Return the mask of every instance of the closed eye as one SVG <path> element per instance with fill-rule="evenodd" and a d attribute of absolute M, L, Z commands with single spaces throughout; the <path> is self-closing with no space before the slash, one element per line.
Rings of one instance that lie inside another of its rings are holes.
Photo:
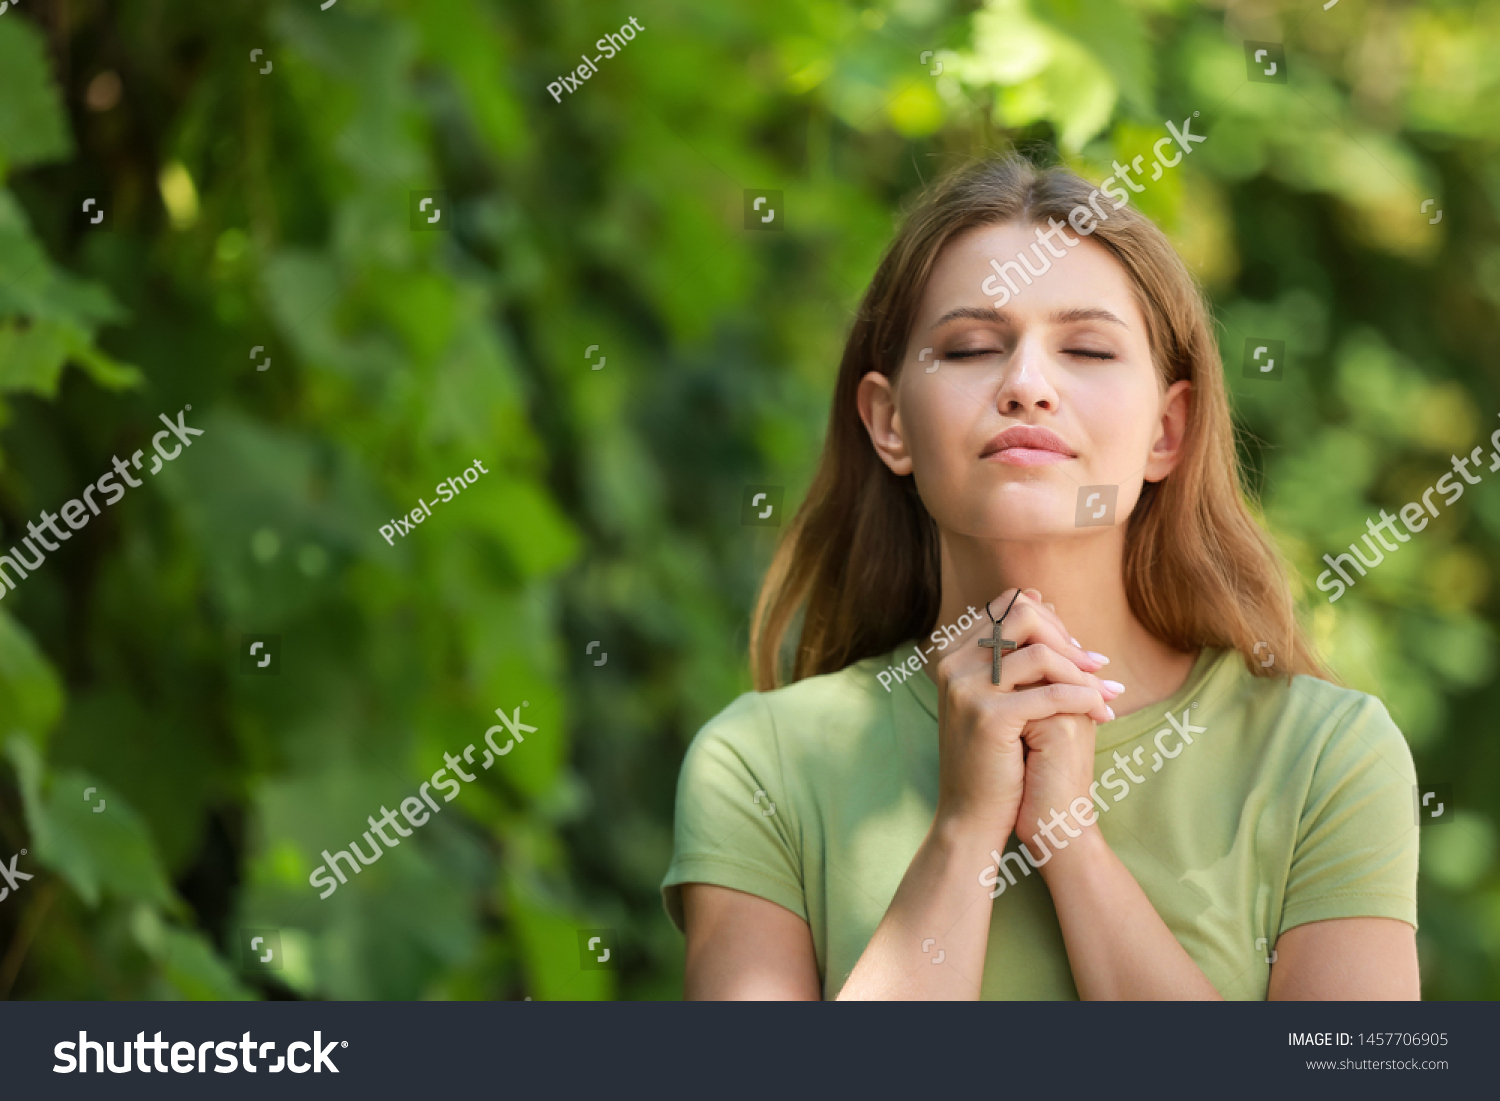
<path fill-rule="evenodd" d="M 981 348 L 957 350 L 941 355 L 942 360 L 963 360 L 993 355 L 1004 355 L 1003 349 L 995 348 Z M 1063 349 L 1064 354 L 1099 360 L 1113 360 L 1117 358 L 1116 354 L 1112 352 L 1081 349 Z"/>

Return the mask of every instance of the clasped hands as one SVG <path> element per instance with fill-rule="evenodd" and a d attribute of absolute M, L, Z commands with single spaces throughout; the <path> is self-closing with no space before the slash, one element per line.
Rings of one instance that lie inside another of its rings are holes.
<path fill-rule="evenodd" d="M 937 821 L 942 828 L 995 839 L 1002 846 L 1013 829 L 1038 859 L 1047 851 L 1036 844 L 1037 821 L 1048 822 L 1080 798 L 1092 801 L 1096 724 L 1116 718 L 1108 702 L 1123 693 L 1123 685 L 1097 676 L 1110 659 L 1081 647 L 1069 634 L 1052 606 L 1035 590 L 1023 590 L 1004 619 L 1004 634 L 1018 645 L 1002 658 L 999 685 L 992 683 L 991 652 L 978 644 L 990 625 L 970 630 L 934 668 L 939 700 L 939 786 Z M 992 601 L 1003 609 L 1015 593 L 1010 589 Z"/>

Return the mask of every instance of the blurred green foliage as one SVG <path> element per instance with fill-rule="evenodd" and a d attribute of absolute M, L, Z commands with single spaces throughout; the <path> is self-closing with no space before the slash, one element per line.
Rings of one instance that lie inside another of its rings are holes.
<path fill-rule="evenodd" d="M 681 943 L 659 907 L 679 756 L 698 726 L 748 686 L 746 617 L 776 531 L 739 524 L 741 486 L 780 483 L 793 506 L 811 478 L 845 329 L 902 202 L 926 179 L 975 155 L 1017 144 L 1099 180 L 1192 114 L 1207 142 L 1133 201 L 1165 226 L 1213 296 L 1246 459 L 1268 521 L 1300 573 L 1307 620 L 1341 676 L 1384 699 L 1412 744 L 1423 781 L 1452 781 L 1461 817 L 1424 833 L 1420 943 L 1428 998 L 1500 995 L 1494 658 L 1500 478 L 1489 476 L 1333 606 L 1309 582 L 1380 508 L 1399 509 L 1498 426 L 1499 199 L 1500 11 L 1477 3 L 1296 5 L 1258 15 L 1168 0 L 767 1 L 750 6 L 456 1 L 84 2 L 15 8 L 0 21 L 0 548 L 149 440 L 158 416 L 190 405 L 205 436 L 51 557 L 0 605 L 0 853 L 36 876 L 0 904 L 0 995 L 28 997 L 666 998 L 681 992 Z M 400 848 L 322 902 L 306 880 L 324 848 L 340 848 L 523 699 L 536 732 Z M 377 529 L 477 459 L 494 472 L 392 547 Z M 633 14 L 646 29 L 559 104 L 545 87 Z M 1248 336 L 1285 339 L 1289 361 L 1280 383 L 1242 376 Z M 1287 84 L 1248 83 L 1244 39 L 1286 42 Z M 784 231 L 754 234 L 741 223 L 745 188 L 784 191 Z M 241 964 L 243 928 L 280 929 L 284 969 L 248 973 Z M 239 673 L 243 633 L 281 634 L 280 676 Z M 620 970 L 581 970 L 577 931 L 615 929 Z M 412 192 L 450 195 L 447 232 L 412 231 Z M 107 214 L 97 227 L 79 209 L 88 196 Z"/>

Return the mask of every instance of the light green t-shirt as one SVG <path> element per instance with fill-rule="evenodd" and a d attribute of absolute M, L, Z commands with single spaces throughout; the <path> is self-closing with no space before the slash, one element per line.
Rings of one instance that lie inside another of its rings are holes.
<path fill-rule="evenodd" d="M 1252 677 L 1237 652 L 1205 649 L 1173 698 L 1097 727 L 1098 827 L 1183 947 L 1226 999 L 1264 999 L 1276 936 L 1295 925 L 1331 918 L 1383 916 L 1416 925 L 1417 838 L 1414 765 L 1405 740 L 1378 699 L 1310 677 Z M 910 642 L 887 654 L 769 692 L 744 694 L 704 726 L 686 752 L 677 793 L 674 855 L 661 889 L 669 916 L 682 929 L 680 883 L 703 881 L 769 899 L 804 918 L 810 926 L 825 998 L 836 996 L 881 921 L 935 814 L 938 774 L 936 685 L 921 670 L 886 690 L 875 675 L 914 652 Z M 1077 995 L 1050 894 L 1040 874 L 1013 856 L 1002 861 L 1009 878 L 975 862 L 976 882 L 1005 890 L 994 899 L 981 993 L 983 999 L 1075 999 Z M 1013 835 L 1001 857 L 1018 849 Z"/>

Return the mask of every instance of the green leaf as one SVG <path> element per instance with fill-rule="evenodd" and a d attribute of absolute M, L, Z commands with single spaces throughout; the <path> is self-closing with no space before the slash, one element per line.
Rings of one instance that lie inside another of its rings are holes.
<path fill-rule="evenodd" d="M 489 482 L 484 493 L 466 500 L 462 495 L 450 503 L 454 513 L 488 534 L 506 548 L 514 564 L 523 576 L 533 577 L 561 569 L 576 557 L 581 541 L 576 529 L 544 489 L 533 482 L 508 478 L 498 471 L 490 476 L 483 476 L 480 485 Z"/>
<path fill-rule="evenodd" d="M 64 771 L 47 778 L 38 750 L 23 737 L 11 737 L 6 750 L 17 772 L 28 826 L 34 844 L 33 857 L 63 877 L 86 904 L 96 907 L 104 893 L 140 900 L 175 909 L 179 906 L 155 854 L 145 822 L 119 795 L 82 772 Z M 95 811 L 102 799 L 103 810 Z"/>
<path fill-rule="evenodd" d="M 0 391 L 21 391 L 35 393 L 48 398 L 55 398 L 62 370 L 71 359 L 77 361 L 91 378 L 106 388 L 117 390 L 140 384 L 144 378 L 136 368 L 119 363 L 92 345 L 88 334 L 67 321 L 42 321 L 29 325 L 0 321 Z"/>
<path fill-rule="evenodd" d="M 69 340 L 63 325 L 55 322 L 45 322 L 25 326 L 12 322 L 0 323 L 0 391 L 26 391 L 50 398 L 56 395 L 58 379 L 66 362 Z"/>
<path fill-rule="evenodd" d="M 502 33 L 489 13 L 461 0 L 435 0 L 415 6 L 413 16 L 422 29 L 425 47 L 452 70 L 465 95 L 476 124 L 490 144 L 501 156 L 514 156 L 525 151 L 533 139 L 508 73 L 518 62 L 510 36 Z"/>
<path fill-rule="evenodd" d="M 62 686 L 57 675 L 26 633 L 6 612 L 0 609 L 0 741 L 15 733 L 26 735 L 39 748 L 43 745 L 45 735 L 56 722 L 62 709 Z"/>
<path fill-rule="evenodd" d="M 74 153 L 74 147 L 57 91 L 49 73 L 43 36 L 28 23 L 18 18 L 0 19 L 0 174 L 8 167 L 43 163 L 68 158 Z"/>
<path fill-rule="evenodd" d="M 1036 17 L 1057 28 L 1088 49 L 1098 63 L 1110 73 L 1126 106 L 1140 117 L 1151 118 L 1154 110 L 1155 52 L 1139 13 L 1119 0 L 1036 0 Z"/>
<path fill-rule="evenodd" d="M 255 1000 L 253 995 L 225 965 L 202 934 L 168 926 L 165 931 L 165 950 L 163 964 L 163 980 L 172 989 L 163 992 L 166 997 L 185 998 L 196 1000 Z"/>
<path fill-rule="evenodd" d="M 525 951 L 529 988 L 535 991 L 537 1000 L 607 1000 L 612 997 L 615 985 L 614 972 L 600 969 L 584 969 L 578 940 L 579 930 L 598 927 L 592 920 L 581 919 L 555 900 L 547 898 L 534 869 L 519 867 L 508 871 L 503 889 L 516 930 Z"/>
<path fill-rule="evenodd" d="M 93 345 L 93 334 L 101 324 L 125 321 L 127 314 L 103 285 L 79 279 L 55 266 L 32 234 L 25 213 L 10 192 L 0 188 L 0 391 L 17 390 L 54 398 L 62 369 L 70 362 L 77 363 L 100 386 L 116 390 L 140 384 L 144 379 L 137 369 L 120 363 Z"/>

